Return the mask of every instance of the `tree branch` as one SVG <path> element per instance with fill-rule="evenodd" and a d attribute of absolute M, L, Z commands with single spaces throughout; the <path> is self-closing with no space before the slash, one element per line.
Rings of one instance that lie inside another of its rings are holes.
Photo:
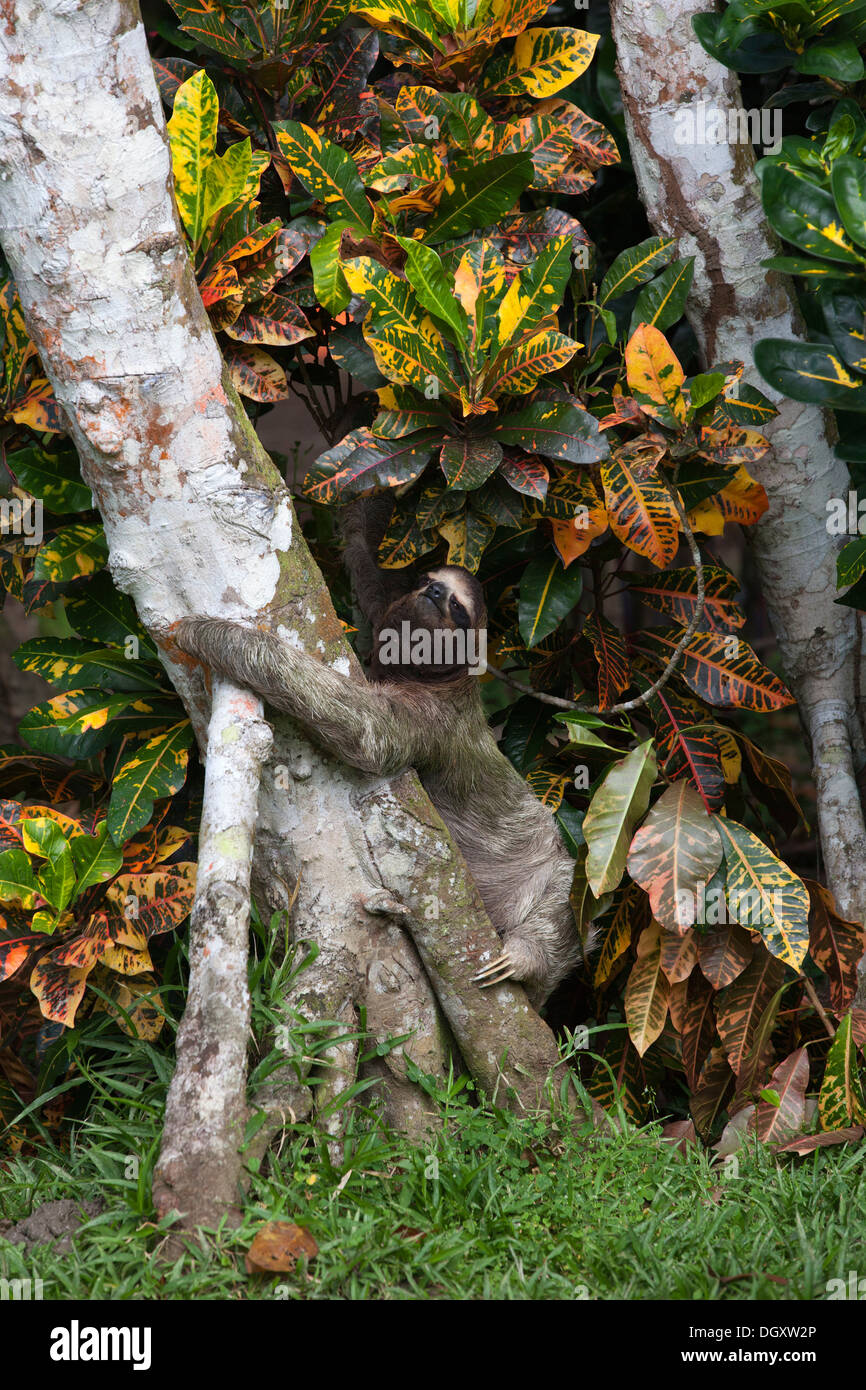
<path fill-rule="evenodd" d="M 247 979 L 250 874 L 261 770 L 271 748 L 272 735 L 257 697 L 215 678 L 210 718 L 196 890 L 190 929 L 190 971 L 188 1000 L 176 1042 L 177 1061 L 168 1096 L 161 1150 L 154 1182 L 154 1203 L 162 1213 L 176 1208 L 190 1224 L 216 1224 L 224 1214 L 235 1215 L 241 1175 L 241 1147 L 246 1117 L 246 1064 L 250 1017 L 250 1000 Z"/>

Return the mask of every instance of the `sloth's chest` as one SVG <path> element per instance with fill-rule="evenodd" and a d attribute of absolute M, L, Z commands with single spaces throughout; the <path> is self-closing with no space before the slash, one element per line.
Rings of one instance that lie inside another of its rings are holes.
<path fill-rule="evenodd" d="M 482 794 L 464 799 L 455 797 L 446 783 L 432 779 L 423 779 L 427 792 L 460 849 L 493 923 L 501 933 L 512 922 L 521 921 L 548 884 L 555 864 L 563 857 L 568 857 L 552 817 L 519 779 L 501 784 L 494 796 Z"/>

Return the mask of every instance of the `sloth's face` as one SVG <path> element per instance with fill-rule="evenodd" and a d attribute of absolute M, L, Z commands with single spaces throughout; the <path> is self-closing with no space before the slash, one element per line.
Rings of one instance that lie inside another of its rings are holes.
<path fill-rule="evenodd" d="M 424 605 L 428 605 L 434 614 L 432 626 L 464 630 L 477 627 L 484 614 L 483 594 L 477 580 L 464 568 L 453 566 L 442 566 L 431 570 L 421 576 L 410 597 L 414 600 L 416 611 L 420 620 L 423 613 Z"/>
<path fill-rule="evenodd" d="M 486 620 L 483 592 L 476 578 L 466 570 L 455 566 L 438 566 L 420 575 L 413 589 L 390 606 L 383 618 L 376 636 L 373 674 L 382 681 L 391 678 L 429 680 L 456 675 L 477 663 L 479 658 L 479 633 Z"/>

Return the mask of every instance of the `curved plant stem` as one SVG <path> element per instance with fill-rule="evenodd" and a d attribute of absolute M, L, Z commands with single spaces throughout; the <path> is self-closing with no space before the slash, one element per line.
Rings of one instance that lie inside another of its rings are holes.
<path fill-rule="evenodd" d="M 610 707 L 592 706 L 540 692 L 488 664 L 487 670 L 497 678 L 520 692 L 531 696 L 543 703 L 565 710 L 573 710 L 581 713 L 615 715 L 629 712 L 647 704 L 650 698 L 661 690 L 677 668 L 681 657 L 700 623 L 705 608 L 705 578 L 703 562 L 697 542 L 676 488 L 665 478 L 665 484 L 678 514 L 681 526 L 692 554 L 697 578 L 697 602 L 691 619 L 661 675 L 648 689 L 638 696 Z"/>

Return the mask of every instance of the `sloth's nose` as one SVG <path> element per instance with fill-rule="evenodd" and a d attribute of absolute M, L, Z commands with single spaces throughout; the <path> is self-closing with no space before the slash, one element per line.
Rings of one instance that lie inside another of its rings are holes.
<path fill-rule="evenodd" d="M 427 596 L 435 602 L 437 602 L 445 596 L 445 586 L 439 582 L 433 582 L 427 588 L 425 592 Z"/>

